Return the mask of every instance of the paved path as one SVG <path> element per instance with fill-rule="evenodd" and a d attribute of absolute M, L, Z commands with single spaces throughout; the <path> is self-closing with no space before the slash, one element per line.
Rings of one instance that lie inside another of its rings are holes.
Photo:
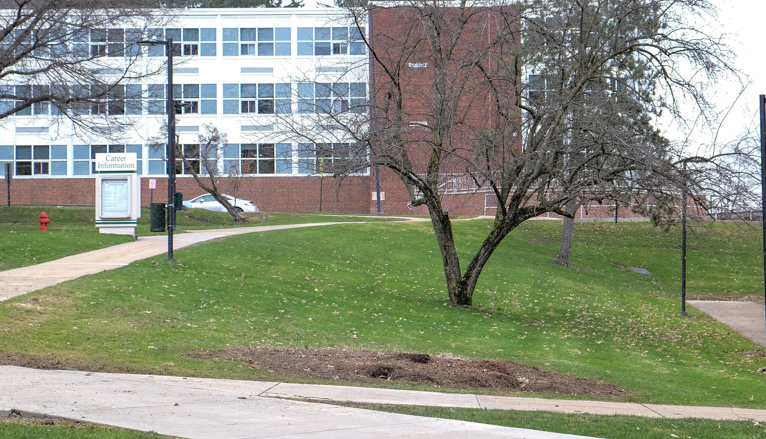
<path fill-rule="evenodd" d="M 186 438 L 277 438 L 295 439 L 336 438 L 444 438 L 571 439 L 583 437 L 530 430 L 395 414 L 303 401 L 294 399 L 512 410 L 540 410 L 565 413 L 588 413 L 604 415 L 624 414 L 657 418 L 704 418 L 720 420 L 755 420 L 766 423 L 766 410 L 706 407 L 670 406 L 644 404 L 522 398 L 317 385 L 84 372 L 39 370 L 10 366 L 0 366 L 0 413 L 14 409 L 29 413 L 38 413 Z"/>
<path fill-rule="evenodd" d="M 720 420 L 754 420 L 766 423 L 766 410 L 710 407 L 673 406 L 595 401 L 554 400 L 332 386 L 65 371 L 48 371 L 0 365 L 0 415 L 11 410 L 63 417 L 192 439 L 219 438 L 421 438 L 434 437 L 445 438 L 572 439 L 576 436 L 447 420 L 384 413 L 304 401 L 316 400 L 509 410 L 537 410 L 566 413 L 583 413 L 607 415 L 623 414 L 657 418 L 704 418 Z M 15 270 L 0 272 L 0 301 L 85 275 L 123 266 L 135 261 L 167 252 L 166 236 L 141 237 L 136 241 Z M 690 301 L 689 303 L 761 344 L 766 344 L 763 306 L 751 303 Z M 175 249 L 218 238 L 239 234 L 300 227 L 327 226 L 340 223 L 321 223 L 196 231 L 175 235 Z"/>
<path fill-rule="evenodd" d="M 686 302 L 696 308 L 708 314 L 715 319 L 725 324 L 737 332 L 762 346 L 766 346 L 766 313 L 764 305 L 759 303 L 751 302 L 719 301 L 708 301 L 695 300 Z"/>
<path fill-rule="evenodd" d="M 83 276 L 124 266 L 132 262 L 161 254 L 167 252 L 167 235 L 140 237 L 135 241 L 70 256 L 57 260 L 26 267 L 0 272 L 0 302 L 11 298 Z M 225 229 L 197 230 L 174 234 L 174 250 L 182 248 L 202 242 L 235 235 L 257 232 L 280 230 L 295 228 L 326 226 L 345 223 L 339 222 L 318 223 L 246 227 Z"/>

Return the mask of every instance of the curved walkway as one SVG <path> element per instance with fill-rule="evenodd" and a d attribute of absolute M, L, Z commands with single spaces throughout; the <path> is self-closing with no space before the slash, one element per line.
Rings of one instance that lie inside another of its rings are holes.
<path fill-rule="evenodd" d="M 186 438 L 403 438 L 451 438 L 566 439 L 583 438 L 577 436 L 440 419 L 385 413 L 306 401 L 350 402 L 490 409 L 541 411 L 609 415 L 631 415 L 658 418 L 704 418 L 720 420 L 750 420 L 766 422 L 766 410 L 568 400 L 556 400 L 334 386 L 65 371 L 38 370 L 11 366 L 0 366 L 0 415 L 7 414 L 13 409 L 28 413 L 63 417 Z M 135 261 L 167 252 L 166 236 L 139 237 L 136 241 L 68 257 L 38 265 L 0 272 L 0 301 L 85 275 L 123 266 Z M 174 235 L 175 249 L 218 238 L 240 234 L 303 227 L 329 226 L 342 223 L 336 222 L 196 231 Z M 728 317 L 711 313 L 714 318 L 737 320 L 736 307 L 730 307 Z M 691 303 L 706 312 L 705 306 L 721 309 L 717 304 Z M 763 329 L 763 314 L 760 315 L 759 328 Z"/>

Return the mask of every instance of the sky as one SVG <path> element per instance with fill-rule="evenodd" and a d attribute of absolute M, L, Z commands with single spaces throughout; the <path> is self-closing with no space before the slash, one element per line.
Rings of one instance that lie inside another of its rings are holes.
<path fill-rule="evenodd" d="M 731 106 L 731 110 L 725 119 L 719 137 L 719 142 L 731 141 L 739 136 L 749 127 L 759 128 L 758 115 L 758 99 L 760 94 L 766 94 L 766 38 L 763 31 L 766 26 L 766 0 L 710 0 L 719 10 L 717 23 L 718 27 L 712 26 L 709 32 L 713 35 L 720 34 L 725 37 L 729 46 L 734 53 L 734 66 L 742 72 L 744 82 L 747 87 L 743 95 L 738 97 L 739 84 L 723 82 L 715 85 L 720 97 L 719 106 L 722 111 Z"/>

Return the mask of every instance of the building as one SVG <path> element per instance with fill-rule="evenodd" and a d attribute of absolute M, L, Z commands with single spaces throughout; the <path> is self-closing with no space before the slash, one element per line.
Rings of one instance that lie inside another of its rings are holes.
<path fill-rule="evenodd" d="M 185 161 L 177 164 L 177 189 L 187 199 L 203 193 L 189 173 L 200 170 L 200 136 L 205 134 L 207 126 L 215 126 L 229 140 L 216 154 L 222 192 L 253 200 L 262 211 L 410 214 L 427 214 L 425 207 L 412 207 L 410 194 L 399 178 L 386 168 L 361 168 L 343 178 L 335 176 L 335 165 L 353 160 L 345 146 L 356 141 L 350 132 L 333 125 L 355 123 L 363 128 L 370 122 L 368 105 L 383 82 L 376 75 L 366 45 L 403 31 L 407 21 L 398 19 L 396 8 L 373 8 L 355 21 L 341 9 L 184 9 L 160 28 L 151 24 L 96 28 L 68 42 L 70 52 L 100 56 L 116 75 L 124 71 L 127 57 L 137 58 L 131 67 L 146 75 L 135 81 L 125 80 L 102 102 L 92 102 L 80 109 L 79 120 L 115 120 L 106 136 L 80 130 L 76 123 L 59 115 L 55 105 L 41 102 L 0 121 L 0 178 L 7 163 L 13 172 L 10 198 L 13 205 L 95 205 L 94 154 L 105 152 L 136 152 L 142 183 L 142 204 L 163 199 L 166 192 L 165 148 L 151 145 L 164 138 L 166 74 L 164 46 L 140 48 L 134 42 L 143 39 L 173 39 L 175 60 L 173 69 L 177 143 Z M 455 214 L 494 215 L 494 198 L 457 167 L 439 177 L 445 208 Z M 417 92 L 418 78 L 428 74 L 428 62 L 407 62 L 408 90 Z M 18 82 L 0 85 L 34 96 L 36 86 Z M 475 114 L 470 126 L 484 123 L 480 114 Z M 7 185 L 0 185 L 0 199 L 7 198 Z M 414 119 L 410 122 L 415 130 L 426 121 Z M 152 179 L 156 185 L 155 194 L 149 189 Z"/>

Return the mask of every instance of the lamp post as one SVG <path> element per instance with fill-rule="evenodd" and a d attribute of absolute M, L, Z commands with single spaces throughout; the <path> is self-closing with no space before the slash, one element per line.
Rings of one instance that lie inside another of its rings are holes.
<path fill-rule="evenodd" d="M 176 217 L 174 204 L 176 188 L 176 144 L 175 109 L 173 91 L 173 53 L 172 49 L 173 41 L 171 37 L 166 40 L 143 40 L 136 42 L 140 46 L 145 47 L 161 45 L 165 46 L 165 50 L 167 59 L 167 80 L 166 103 L 168 139 L 167 144 L 167 160 L 168 190 L 167 217 L 166 221 L 168 236 L 168 262 L 175 262 L 173 255 L 173 234 L 176 224 Z"/>

